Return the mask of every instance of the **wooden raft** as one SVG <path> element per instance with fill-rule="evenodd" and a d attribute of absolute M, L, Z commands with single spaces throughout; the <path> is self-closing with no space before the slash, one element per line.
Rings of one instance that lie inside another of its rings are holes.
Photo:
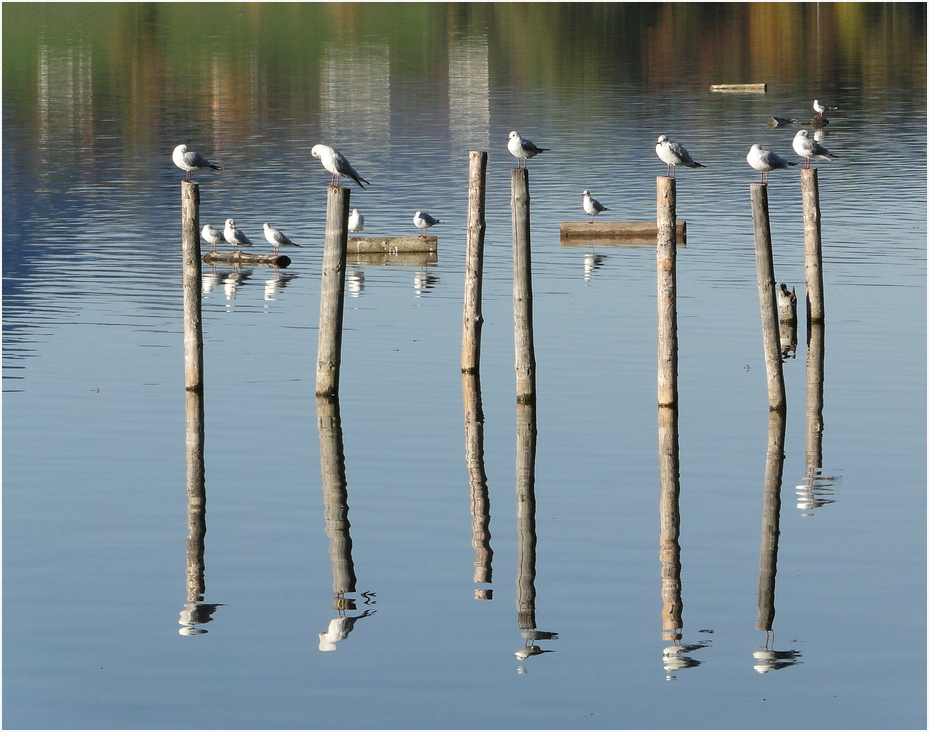
<path fill-rule="evenodd" d="M 591 242 L 588 240 L 596 239 L 598 244 L 603 243 L 611 243 L 618 245 L 633 243 L 656 245 L 658 231 L 656 221 L 632 222 L 562 222 L 560 234 L 563 246 L 585 246 Z M 678 221 L 676 231 L 677 244 L 686 245 L 686 221 Z"/>
<path fill-rule="evenodd" d="M 746 84 L 719 84 L 710 86 L 710 90 L 714 92 L 738 92 L 761 93 L 766 93 L 768 86 L 764 83 L 750 83 Z"/>
<path fill-rule="evenodd" d="M 399 237 L 353 237 L 348 239 L 347 246 L 348 253 L 368 254 L 383 253 L 437 252 L 437 236 L 401 236 Z"/>
<path fill-rule="evenodd" d="M 204 263 L 225 263 L 253 265 L 266 265 L 281 268 L 285 268 L 290 265 L 292 261 L 290 257 L 282 254 L 276 255 L 271 254 L 263 255 L 259 255 L 247 254 L 240 251 L 233 252 L 208 252 L 201 257 Z"/>

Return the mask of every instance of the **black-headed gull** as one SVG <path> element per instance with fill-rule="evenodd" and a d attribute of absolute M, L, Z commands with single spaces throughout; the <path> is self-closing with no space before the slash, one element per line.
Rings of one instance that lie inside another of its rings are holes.
<path fill-rule="evenodd" d="M 780 169 L 788 169 L 797 163 L 787 161 L 772 151 L 763 150 L 758 144 L 754 144 L 751 148 L 746 158 L 750 166 L 761 172 L 761 183 L 767 183 L 768 173 L 773 170 Z"/>
<path fill-rule="evenodd" d="M 588 190 L 584 190 L 582 193 L 583 199 L 583 208 L 586 213 L 591 216 L 591 224 L 596 215 L 604 211 L 608 211 L 609 209 L 601 204 L 598 200 L 592 198 Z"/>
<path fill-rule="evenodd" d="M 280 246 L 289 246 L 300 247 L 300 245 L 296 244 L 280 231 L 272 227 L 267 223 L 263 224 L 264 235 L 266 239 L 274 247 L 274 256 L 278 255 Z"/>
<path fill-rule="evenodd" d="M 442 223 L 440 220 L 436 219 L 429 214 L 419 211 L 414 214 L 413 221 L 414 225 L 418 227 L 421 231 L 424 239 L 426 236 L 426 232 L 431 226 Z"/>
<path fill-rule="evenodd" d="M 836 111 L 840 108 L 836 107 L 830 106 L 824 103 L 822 103 L 818 100 L 813 100 L 813 108 L 819 115 L 823 115 L 827 112 L 832 111 Z"/>
<path fill-rule="evenodd" d="M 360 214 L 358 209 L 356 207 L 348 218 L 348 228 L 350 231 L 357 232 L 363 231 L 364 227 L 364 216 Z"/>
<path fill-rule="evenodd" d="M 325 169 L 332 174 L 331 186 L 338 186 L 341 177 L 349 178 L 362 188 L 365 189 L 365 183 L 370 184 L 367 180 L 363 179 L 340 152 L 329 146 L 322 144 L 316 144 L 311 151 L 312 156 L 320 159 Z"/>
<path fill-rule="evenodd" d="M 793 140 L 793 149 L 799 156 L 805 158 L 805 163 L 803 168 L 808 169 L 810 166 L 810 158 L 816 157 L 828 160 L 839 158 L 810 136 L 809 130 L 805 129 L 799 129 Z"/>
<path fill-rule="evenodd" d="M 191 171 L 202 169 L 206 169 L 223 170 L 223 167 L 212 163 L 203 157 L 200 153 L 188 150 L 187 144 L 181 144 L 175 147 L 172 155 L 172 159 L 175 165 L 181 169 L 186 171 L 185 181 L 191 181 Z"/>
<path fill-rule="evenodd" d="M 525 168 L 525 161 L 543 152 L 549 151 L 549 149 L 537 147 L 532 141 L 521 137 L 519 132 L 515 131 L 511 131 L 508 136 L 508 149 L 517 159 L 517 168 L 521 164 Z"/>
<path fill-rule="evenodd" d="M 660 135 L 657 140 L 656 148 L 656 152 L 660 159 L 667 164 L 668 168 L 667 177 L 675 177 L 676 166 L 681 165 L 692 168 L 706 167 L 706 166 L 696 162 L 685 148 L 678 143 L 672 141 L 665 135 Z"/>
<path fill-rule="evenodd" d="M 223 243 L 224 239 L 223 233 L 208 224 L 202 228 L 201 233 L 202 238 L 208 242 L 211 246 L 211 251 L 216 252 L 216 245 Z"/>
<path fill-rule="evenodd" d="M 223 235 L 226 241 L 232 245 L 234 252 L 239 246 L 246 247 L 254 246 L 248 238 L 242 231 L 236 228 L 234 219 L 230 218 L 226 220 Z"/>

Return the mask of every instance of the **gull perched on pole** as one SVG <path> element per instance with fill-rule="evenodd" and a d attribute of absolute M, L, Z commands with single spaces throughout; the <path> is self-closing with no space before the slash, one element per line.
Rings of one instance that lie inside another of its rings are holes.
<path fill-rule="evenodd" d="M 363 189 L 368 181 L 362 178 L 343 155 L 332 147 L 322 144 L 316 144 L 311 151 L 312 156 L 318 158 L 326 169 L 332 174 L 331 186 L 337 187 L 341 177 L 348 177 Z"/>
<path fill-rule="evenodd" d="M 217 170 L 223 170 L 223 167 L 212 163 L 203 157 L 200 153 L 188 150 L 187 144 L 180 144 L 173 150 L 172 159 L 175 165 L 181 169 L 186 171 L 185 181 L 191 181 L 191 171 L 207 168 Z"/>

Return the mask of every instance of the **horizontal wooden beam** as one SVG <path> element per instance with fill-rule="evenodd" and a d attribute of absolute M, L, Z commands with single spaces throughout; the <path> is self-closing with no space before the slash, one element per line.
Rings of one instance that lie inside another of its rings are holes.
<path fill-rule="evenodd" d="M 635 239 L 650 240 L 653 246 L 657 239 L 657 225 L 655 221 L 633 222 L 617 222 L 603 221 L 594 223 L 586 222 L 562 222 L 561 227 L 561 240 L 582 239 L 614 240 L 618 244 L 627 243 L 626 239 Z M 686 244 L 686 221 L 678 221 L 676 232 L 678 244 Z"/>
<path fill-rule="evenodd" d="M 437 252 L 437 236 L 400 236 L 398 237 L 353 237 L 348 239 L 347 248 L 348 253 L 390 253 L 413 252 Z"/>
<path fill-rule="evenodd" d="M 767 84 L 763 83 L 750 83 L 748 84 L 719 84 L 710 86 L 710 90 L 714 92 L 738 92 L 761 93 L 766 93 L 767 89 Z"/>

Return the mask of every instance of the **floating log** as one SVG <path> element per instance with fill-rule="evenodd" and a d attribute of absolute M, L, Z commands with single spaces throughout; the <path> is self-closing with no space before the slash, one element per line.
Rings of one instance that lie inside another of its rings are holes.
<path fill-rule="evenodd" d="M 404 252 L 437 252 L 437 236 L 401 236 L 399 237 L 357 237 L 349 238 L 347 244 L 348 253 L 395 253 Z"/>
<path fill-rule="evenodd" d="M 614 240 L 619 244 L 625 243 L 627 239 L 634 239 L 649 240 L 653 245 L 657 242 L 658 228 L 656 221 L 628 222 L 604 222 L 562 222 L 561 227 L 561 237 L 563 246 L 566 239 L 575 238 Z M 676 237 L 678 245 L 686 244 L 686 221 L 676 221 Z"/>
<path fill-rule="evenodd" d="M 276 256 L 272 254 L 264 255 L 247 254 L 237 250 L 234 252 L 209 252 L 203 255 L 203 262 L 212 264 L 220 262 L 227 263 L 253 265 L 266 265 L 281 268 L 285 268 L 291 264 L 292 260 L 288 256 L 280 254 Z"/>
<path fill-rule="evenodd" d="M 767 93 L 767 83 L 749 83 L 747 84 L 718 84 L 710 86 L 710 90 L 714 92 L 732 92 Z"/>

